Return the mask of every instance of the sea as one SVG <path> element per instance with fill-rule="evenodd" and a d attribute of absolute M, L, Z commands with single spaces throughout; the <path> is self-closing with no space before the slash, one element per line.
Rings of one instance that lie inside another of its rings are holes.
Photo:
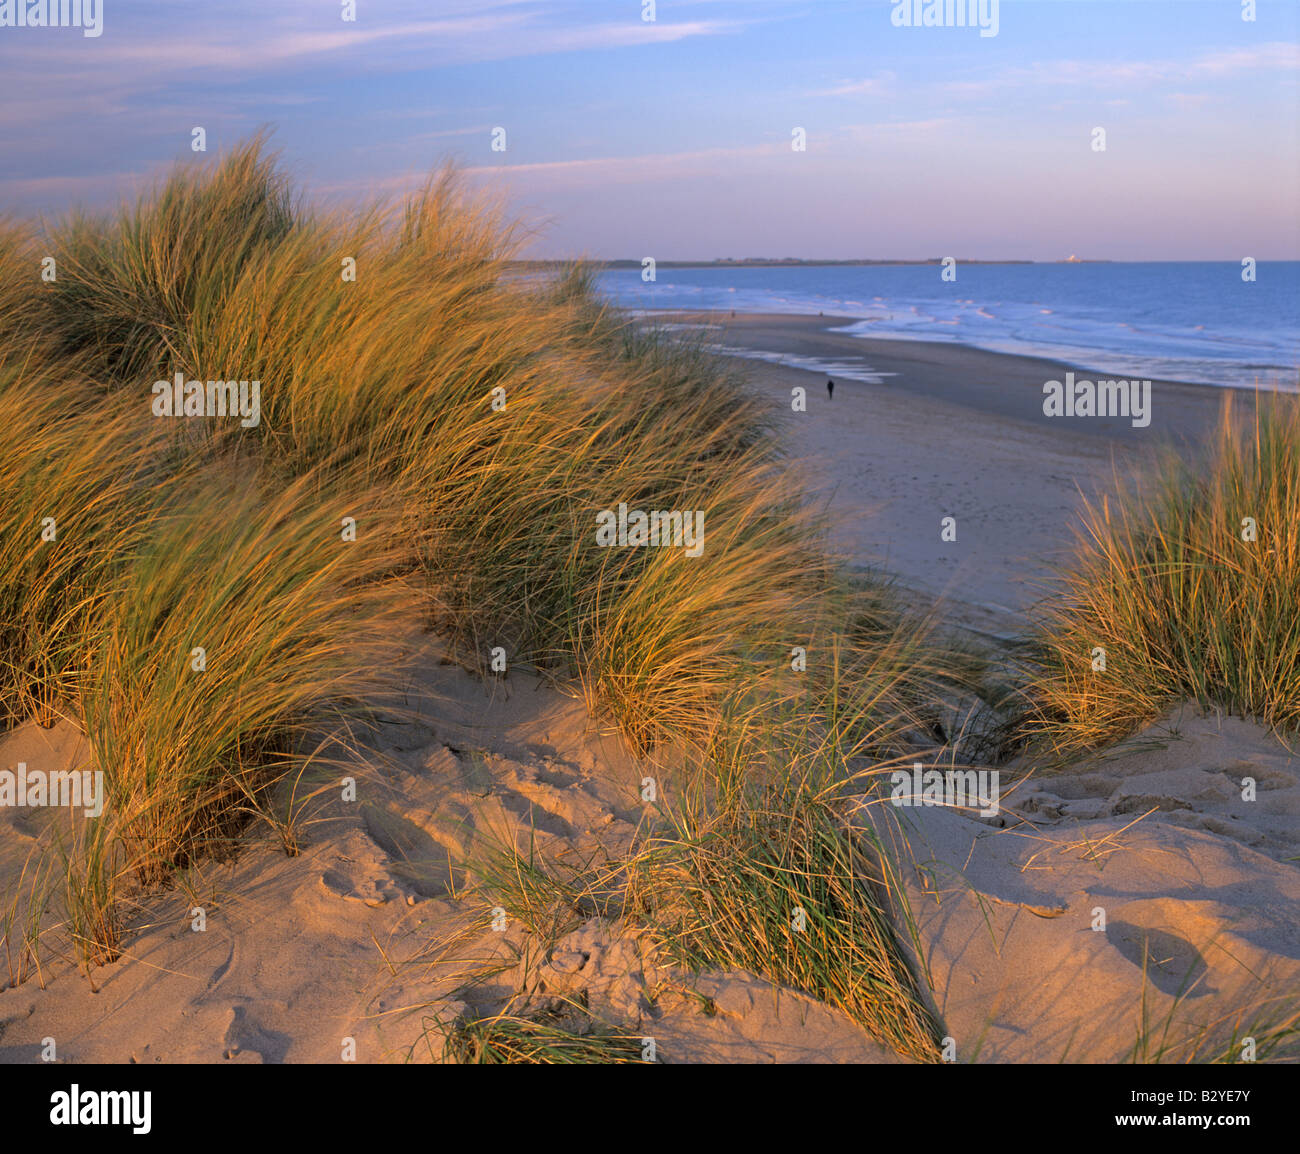
<path fill-rule="evenodd" d="M 784 266 L 656 268 L 654 281 L 645 280 L 640 268 L 605 270 L 600 275 L 600 288 L 616 305 L 633 311 L 690 310 L 816 314 L 846 318 L 839 331 L 876 339 L 948 341 L 994 351 L 1047 357 L 1081 370 L 1128 378 L 1166 379 L 1233 387 L 1300 391 L 1300 262 L 1258 262 L 1253 281 L 1243 279 L 1243 265 L 1229 262 L 1064 262 L 1033 264 L 956 264 L 956 280 L 943 281 L 941 265 Z"/>

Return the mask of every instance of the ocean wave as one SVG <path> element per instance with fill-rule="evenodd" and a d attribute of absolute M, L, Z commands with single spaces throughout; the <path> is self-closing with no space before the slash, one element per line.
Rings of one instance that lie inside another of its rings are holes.
<path fill-rule="evenodd" d="M 1250 388 L 1259 385 L 1296 390 L 1300 385 L 1300 262 L 1273 264 L 1269 293 L 1224 290 L 1226 265 L 1174 265 L 1038 266 L 973 266 L 963 277 L 968 297 L 938 296 L 933 266 L 798 266 L 736 270 L 675 270 L 672 281 L 656 285 L 641 283 L 639 269 L 602 273 L 602 286 L 624 307 L 666 309 L 722 308 L 742 312 L 777 312 L 848 317 L 838 331 L 880 339 L 941 341 L 1057 360 L 1098 372 Z M 883 285 L 895 285 L 893 292 L 869 291 Z"/>

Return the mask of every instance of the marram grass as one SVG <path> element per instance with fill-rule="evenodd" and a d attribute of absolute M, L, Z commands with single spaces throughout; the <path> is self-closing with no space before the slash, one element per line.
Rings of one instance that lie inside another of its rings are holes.
<path fill-rule="evenodd" d="M 866 828 L 854 826 L 835 799 L 867 715 L 846 714 L 813 732 L 805 711 L 784 719 L 765 705 L 727 719 L 710 749 L 708 774 L 664 813 L 665 822 L 630 865 L 629 907 L 645 915 L 666 955 L 693 969 L 744 970 L 805 992 L 844 1012 L 880 1043 L 917 1062 L 939 1062 L 944 1031 L 924 991 L 929 978 L 914 967 L 892 911 L 913 931 L 904 892 L 887 852 Z M 886 658 L 876 675 L 881 684 L 899 678 Z M 874 723 L 887 730 L 904 722 L 901 714 Z"/>
<path fill-rule="evenodd" d="M 1186 699 L 1249 717 L 1285 731 L 1300 726 L 1300 405 L 1290 396 L 1259 400 L 1251 412 L 1242 413 L 1226 402 L 1216 441 L 1206 459 L 1167 456 L 1152 477 L 1120 488 L 1118 495 L 1087 506 L 1075 554 L 1060 573 L 1056 595 L 1045 603 L 1039 666 L 1029 688 L 1029 731 L 1064 752 L 1109 744 L 1155 718 L 1170 705 Z"/>
<path fill-rule="evenodd" d="M 506 1013 L 444 1025 L 437 1022 L 431 1029 L 443 1037 L 442 1060 L 462 1064 L 536 1064 L 551 1065 L 632 1064 L 646 1061 L 643 1039 L 589 1022 L 574 1023 L 575 1013 L 536 1011 L 530 1014 Z"/>
<path fill-rule="evenodd" d="M 125 562 L 88 637 L 82 710 L 97 763 L 105 769 L 113 827 L 125 850 L 125 865 L 144 880 L 156 879 L 162 869 L 184 864 L 198 851 L 224 848 L 250 803 L 286 771 L 298 746 L 322 723 L 322 708 L 359 700 L 379 684 L 376 672 L 387 662 L 384 625 L 395 618 L 392 590 L 382 579 L 393 558 L 363 536 L 372 512 L 360 496 L 317 491 L 317 478 L 307 475 L 273 492 L 224 463 L 183 478 L 190 491 L 158 513 L 152 531 Z M 357 543 L 343 540 L 342 513 L 356 514 L 363 535 Z"/>

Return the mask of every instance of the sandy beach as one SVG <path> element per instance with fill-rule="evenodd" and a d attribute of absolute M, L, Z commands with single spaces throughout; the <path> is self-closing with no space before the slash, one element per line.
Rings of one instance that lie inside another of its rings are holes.
<path fill-rule="evenodd" d="M 947 599 L 950 618 L 998 633 L 1012 633 L 1028 607 L 1043 596 L 1049 563 L 1072 543 L 1081 496 L 1093 499 L 1114 487 L 1115 477 L 1136 477 L 1166 449 L 1191 453 L 1216 424 L 1224 392 L 1201 385 L 1151 381 L 1152 417 L 1149 427 L 1136 428 L 1125 417 L 1049 418 L 1043 414 L 1043 384 L 1073 371 L 1077 377 L 1105 377 L 1048 360 L 995 353 L 950 343 L 872 339 L 835 332 L 853 318 L 765 314 L 667 313 L 655 320 L 702 334 L 709 343 L 747 354 L 737 357 L 757 389 L 772 399 L 780 429 L 832 517 L 836 544 L 854 566 L 880 566 L 925 595 Z M 796 386 L 806 389 L 807 412 L 792 412 L 789 397 Z M 941 540 L 940 520 L 956 517 L 956 542 Z M 827 377 L 837 380 L 833 397 L 827 395 Z"/>

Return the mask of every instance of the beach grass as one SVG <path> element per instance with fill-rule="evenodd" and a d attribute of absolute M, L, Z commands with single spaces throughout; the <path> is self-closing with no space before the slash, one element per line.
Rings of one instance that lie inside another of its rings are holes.
<path fill-rule="evenodd" d="M 398 603 L 383 578 L 393 559 L 381 548 L 343 540 L 340 527 L 345 509 L 367 525 L 365 495 L 333 493 L 309 473 L 273 489 L 231 464 L 205 466 L 180 497 L 160 508 L 148 535 L 123 561 L 87 637 L 80 707 L 96 763 L 104 769 L 115 832 L 126 852 L 125 867 L 146 883 L 204 853 L 221 853 L 267 789 L 296 764 L 303 746 L 351 701 L 359 703 L 376 687 Z"/>
<path fill-rule="evenodd" d="M 43 986 L 41 961 L 42 949 L 42 925 L 56 880 L 53 861 L 48 851 L 34 846 L 26 858 L 10 893 L 0 897 L 0 950 L 3 954 L 4 964 L 3 974 L 9 987 L 14 989 L 34 975 Z"/>
<path fill-rule="evenodd" d="M 437 1022 L 433 1027 L 443 1038 L 443 1060 L 459 1064 L 531 1064 L 554 1065 L 626 1064 L 645 1062 L 642 1039 L 599 1025 L 582 1014 L 580 1007 L 561 1007 L 528 1013 L 502 1013 L 483 1018 L 463 1020 L 445 1025 Z"/>
<path fill-rule="evenodd" d="M 294 217 L 290 191 L 260 136 L 232 152 L 216 168 L 180 168 L 163 183 L 111 216 L 99 217 L 75 212 L 51 229 L 46 250 L 56 259 L 56 277 L 45 294 L 47 326 L 60 356 L 81 358 L 102 388 L 154 378 L 167 370 L 194 315 L 227 293 L 245 270 L 292 230 Z"/>
<path fill-rule="evenodd" d="M 807 993 L 844 1012 L 876 1040 L 915 1062 L 940 1061 L 943 1031 L 927 993 L 929 980 L 905 942 L 915 934 L 904 890 L 891 855 L 871 826 L 853 821 L 841 798 L 856 762 L 844 756 L 861 721 L 852 711 L 819 725 L 820 738 L 808 730 L 806 714 L 773 718 L 766 705 L 733 718 L 716 734 L 695 786 L 663 812 L 663 820 L 630 867 L 629 908 L 647 919 L 653 937 L 668 958 L 693 970 L 743 970 Z M 882 770 L 880 763 L 870 763 L 864 787 Z"/>
<path fill-rule="evenodd" d="M 1086 505 L 1075 552 L 1059 572 L 1053 596 L 1044 602 L 1036 659 L 1029 680 L 1025 733 L 1065 754 L 1112 744 L 1184 699 L 1256 720 L 1284 732 L 1300 726 L 1300 407 L 1292 397 L 1260 398 L 1248 414 L 1227 400 L 1215 441 L 1207 454 L 1187 457 L 1170 453 L 1142 483 L 1117 484 L 1116 494 Z"/>
<path fill-rule="evenodd" d="M 118 399 L 91 396 L 78 379 L 62 377 L 39 363 L 0 360 L 0 417 L 11 440 L 0 466 L 0 575 L 0 717 L 10 724 L 31 718 L 50 726 L 61 713 L 75 712 L 86 628 L 105 607 L 105 597 L 115 561 L 146 528 L 155 508 L 150 479 L 160 466 L 155 432 Z"/>

